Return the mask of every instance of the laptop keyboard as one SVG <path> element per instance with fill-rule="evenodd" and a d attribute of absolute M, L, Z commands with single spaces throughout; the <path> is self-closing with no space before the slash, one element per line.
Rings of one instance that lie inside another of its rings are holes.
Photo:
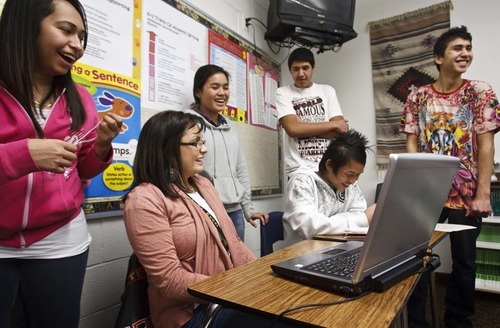
<path fill-rule="evenodd" d="M 351 277 L 354 271 L 357 262 L 359 258 L 360 252 L 355 252 L 357 253 L 342 255 L 327 259 L 311 264 L 307 266 L 303 267 L 303 269 L 324 274 L 335 276 L 347 277 Z"/>

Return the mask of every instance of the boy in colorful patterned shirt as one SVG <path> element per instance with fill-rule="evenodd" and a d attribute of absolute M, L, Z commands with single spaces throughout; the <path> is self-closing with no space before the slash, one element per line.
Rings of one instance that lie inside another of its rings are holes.
<path fill-rule="evenodd" d="M 439 221 L 473 226 L 478 229 L 450 233 L 450 239 L 453 267 L 445 301 L 445 324 L 450 327 L 473 327 L 470 318 L 474 312 L 474 297 L 476 264 L 475 243 L 481 227 L 482 218 L 491 215 L 492 210 L 490 200 L 490 183 L 493 170 L 494 136 L 499 127 L 500 106 L 492 87 L 486 82 L 462 79 L 462 74 L 466 72 L 473 59 L 472 46 L 472 37 L 465 26 L 452 28 L 437 39 L 434 48 L 434 60 L 439 73 L 436 82 L 414 89 L 407 98 L 399 131 L 407 134 L 406 148 L 407 152 L 422 152 L 442 154 L 461 158 L 461 164 L 454 180 Z M 425 293 L 428 277 L 423 276 L 408 304 L 410 327 L 428 327 L 425 317 Z"/>

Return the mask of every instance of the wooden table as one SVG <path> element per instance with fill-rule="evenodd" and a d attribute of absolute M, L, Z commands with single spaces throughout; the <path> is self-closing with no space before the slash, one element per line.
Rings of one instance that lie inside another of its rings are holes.
<path fill-rule="evenodd" d="M 289 308 L 303 304 L 331 302 L 341 300 L 343 296 L 304 285 L 282 278 L 272 272 L 270 265 L 279 262 L 333 245 L 331 241 L 305 240 L 242 266 L 214 276 L 194 284 L 187 289 L 190 294 L 199 298 L 243 311 L 273 318 Z M 383 293 L 371 293 L 357 300 L 337 305 L 301 310 L 287 314 L 286 317 L 304 323 L 324 327 L 389 327 L 396 317 L 401 314 L 418 276 L 414 275 L 398 283 Z M 431 241 L 432 246 L 438 243 L 447 234 L 439 232 L 435 232 Z"/>

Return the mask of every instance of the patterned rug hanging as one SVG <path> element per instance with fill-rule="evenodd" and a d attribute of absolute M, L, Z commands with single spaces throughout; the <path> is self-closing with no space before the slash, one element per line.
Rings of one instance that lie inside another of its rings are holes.
<path fill-rule="evenodd" d="M 398 132 L 400 122 L 406 98 L 412 89 L 418 86 L 434 82 L 437 77 L 438 72 L 435 66 L 433 56 L 433 48 L 435 40 L 450 27 L 450 11 L 452 7 L 451 0 L 393 17 L 369 23 L 374 91 L 374 100 L 376 115 L 377 163 L 380 170 L 384 170 L 388 162 L 389 154 L 394 153 L 405 152 L 405 146 L 406 136 Z"/>

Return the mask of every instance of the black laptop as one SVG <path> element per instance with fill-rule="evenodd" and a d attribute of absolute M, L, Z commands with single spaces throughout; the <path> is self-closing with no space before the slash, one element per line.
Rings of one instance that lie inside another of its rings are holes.
<path fill-rule="evenodd" d="M 357 295 L 365 291 L 382 292 L 397 282 L 418 271 L 423 266 L 422 255 L 426 251 L 459 165 L 459 159 L 451 156 L 417 153 L 390 154 L 389 164 L 373 217 L 364 242 L 350 241 L 286 261 L 271 265 L 273 271 L 278 274 L 304 284 L 331 291 Z"/>

